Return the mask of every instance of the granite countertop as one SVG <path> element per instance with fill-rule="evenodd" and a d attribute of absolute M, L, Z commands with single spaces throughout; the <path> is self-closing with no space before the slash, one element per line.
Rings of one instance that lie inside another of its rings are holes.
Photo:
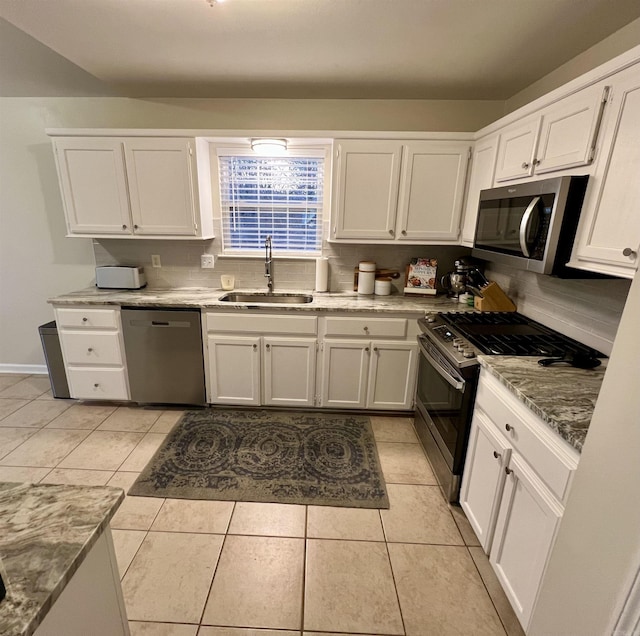
<path fill-rule="evenodd" d="M 34 632 L 104 530 L 124 498 L 123 489 L 104 486 L 89 487 L 60 485 L 0 483 L 0 557 L 7 575 L 7 595 L 0 605 L 0 634 L 15 636 L 30 636 Z"/>
<path fill-rule="evenodd" d="M 606 368 L 607 359 L 602 360 L 602 365 L 593 369 L 582 369 L 561 365 L 543 367 L 537 363 L 539 358 L 512 356 L 478 356 L 481 365 L 497 378 L 523 403 L 546 422 L 552 430 L 580 453 L 587 433 Z"/>
<path fill-rule="evenodd" d="M 454 299 L 450 299 L 444 295 L 417 297 L 394 294 L 387 296 L 367 296 L 359 295 L 355 292 L 321 293 L 297 290 L 277 290 L 278 293 L 304 293 L 313 295 L 313 302 L 303 304 L 235 303 L 220 301 L 219 298 L 229 292 L 211 288 L 192 288 L 121 290 L 105 290 L 92 287 L 48 299 L 49 303 L 60 305 L 97 305 L 180 307 L 211 309 L 292 311 L 303 312 L 328 311 L 398 313 L 402 312 L 422 314 L 435 311 L 471 310 Z M 264 293 L 265 289 L 235 289 L 243 293 Z"/>

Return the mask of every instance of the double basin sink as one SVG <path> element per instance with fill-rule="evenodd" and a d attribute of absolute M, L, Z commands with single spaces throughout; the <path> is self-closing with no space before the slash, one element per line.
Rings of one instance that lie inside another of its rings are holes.
<path fill-rule="evenodd" d="M 313 295 L 304 294 L 267 292 L 262 293 L 258 292 L 254 293 L 250 293 L 232 292 L 219 298 L 220 301 L 234 303 L 245 303 L 249 304 L 256 303 L 283 304 L 303 304 L 313 302 Z"/>

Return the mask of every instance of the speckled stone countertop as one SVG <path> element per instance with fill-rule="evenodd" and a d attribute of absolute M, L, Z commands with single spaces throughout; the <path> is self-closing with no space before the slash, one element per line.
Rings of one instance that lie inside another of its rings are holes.
<path fill-rule="evenodd" d="M 0 483 L 0 555 L 8 578 L 7 595 L 0 605 L 0 634 L 9 636 L 30 636 L 34 632 L 104 530 L 124 498 L 123 489 L 104 486 L 92 487 L 59 485 Z"/>
<path fill-rule="evenodd" d="M 561 365 L 543 367 L 537 363 L 539 358 L 511 356 L 478 356 L 480 363 L 530 409 L 543 419 L 550 427 L 580 453 L 587 433 L 606 368 L 607 359 L 602 359 L 602 365 L 590 370 Z"/>
<path fill-rule="evenodd" d="M 154 289 L 128 290 L 105 290 L 92 287 L 48 299 L 49 303 L 60 305 L 99 305 L 183 307 L 210 309 L 252 310 L 297 311 L 311 312 L 318 311 L 324 312 L 329 311 L 397 313 L 425 313 L 435 311 L 471 310 L 464 305 L 443 295 L 421 297 L 405 296 L 398 294 L 386 296 L 369 296 L 359 295 L 355 292 L 323 293 L 295 290 L 276 290 L 281 293 L 303 293 L 313 295 L 313 301 L 305 304 L 229 303 L 218 299 L 228 293 L 219 289 L 205 288 Z M 264 292 L 264 289 L 237 289 L 233 291 L 244 293 Z"/>

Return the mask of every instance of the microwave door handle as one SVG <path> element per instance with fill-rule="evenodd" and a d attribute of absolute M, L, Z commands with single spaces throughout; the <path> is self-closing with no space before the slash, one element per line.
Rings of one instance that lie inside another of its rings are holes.
<path fill-rule="evenodd" d="M 418 343 L 423 354 L 438 373 L 438 374 L 454 388 L 459 391 L 464 391 L 465 385 L 465 381 L 456 379 L 448 373 L 446 371 L 428 351 L 422 342 Z"/>
<path fill-rule="evenodd" d="M 535 208 L 540 200 L 540 195 L 532 199 L 525 211 L 521 220 L 519 236 L 520 247 L 525 257 L 530 257 L 530 255 L 526 240 L 527 235 L 531 221 L 531 217 Z"/>

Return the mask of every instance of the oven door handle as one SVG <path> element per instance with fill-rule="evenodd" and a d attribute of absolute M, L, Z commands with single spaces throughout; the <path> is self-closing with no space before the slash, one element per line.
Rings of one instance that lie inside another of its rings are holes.
<path fill-rule="evenodd" d="M 531 217 L 536 206 L 540 200 L 540 195 L 532 199 L 525 211 L 521 220 L 519 232 L 519 240 L 521 249 L 525 257 L 530 258 L 530 253 L 526 241 L 527 235 L 531 221 Z"/>
<path fill-rule="evenodd" d="M 464 391 L 465 385 L 465 381 L 454 377 L 444 369 L 440 363 L 433 357 L 423 343 L 419 341 L 419 345 L 423 355 L 426 357 L 438 374 L 454 388 L 459 391 Z"/>

